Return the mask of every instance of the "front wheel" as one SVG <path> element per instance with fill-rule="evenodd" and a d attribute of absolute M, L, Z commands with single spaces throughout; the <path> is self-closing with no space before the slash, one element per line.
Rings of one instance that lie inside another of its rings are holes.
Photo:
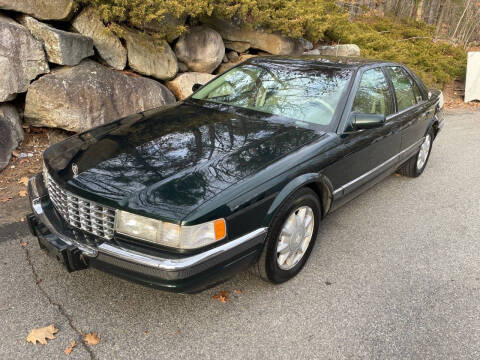
<path fill-rule="evenodd" d="M 255 266 L 258 273 L 262 279 L 278 284 L 286 281 L 290 279 L 300 272 L 309 257 L 315 242 L 321 217 L 321 210 L 319 200 L 315 192 L 308 188 L 302 188 L 291 196 L 281 207 L 277 212 L 272 221 L 261 257 Z"/>
<path fill-rule="evenodd" d="M 432 147 L 433 143 L 434 135 L 432 128 L 427 133 L 421 146 L 419 151 L 402 166 L 397 172 L 401 175 L 409 177 L 416 177 L 420 176 L 423 172 L 428 162 Z"/>

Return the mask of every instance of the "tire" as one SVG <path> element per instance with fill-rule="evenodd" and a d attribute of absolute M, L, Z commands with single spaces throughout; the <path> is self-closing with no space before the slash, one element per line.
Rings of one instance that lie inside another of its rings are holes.
<path fill-rule="evenodd" d="M 433 130 L 434 129 L 430 128 L 425 137 L 424 143 L 418 152 L 413 156 L 403 165 L 396 172 L 403 176 L 415 178 L 421 175 L 426 167 L 429 159 L 435 135 Z M 424 152 L 428 150 L 427 154 Z"/>
<path fill-rule="evenodd" d="M 278 210 L 271 222 L 262 253 L 258 261 L 254 266 L 255 273 L 266 281 L 277 284 L 282 283 L 292 278 L 298 274 L 304 266 L 310 255 L 315 243 L 321 218 L 321 207 L 319 199 L 313 190 L 306 188 L 302 188 L 289 197 Z M 294 234 L 298 236 L 286 236 L 286 229 L 290 229 L 300 229 L 290 232 Z M 284 247 L 287 242 L 289 247 L 279 254 L 279 246 Z M 309 216 L 312 216 L 313 226 L 309 225 L 305 226 L 308 220 Z M 300 259 L 295 264 L 295 260 L 300 254 L 300 252 L 303 253 Z M 307 245 L 306 240 L 311 230 L 311 235 Z M 287 252 L 293 254 L 288 258 L 285 257 Z M 292 224 L 301 224 L 305 225 L 299 226 Z M 283 259 L 284 263 L 280 264 Z M 291 239 L 290 243 L 287 239 Z"/>

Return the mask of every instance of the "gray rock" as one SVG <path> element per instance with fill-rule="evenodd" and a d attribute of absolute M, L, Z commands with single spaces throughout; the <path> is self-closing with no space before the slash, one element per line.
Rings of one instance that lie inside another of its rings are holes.
<path fill-rule="evenodd" d="M 225 54 L 222 60 L 223 63 L 228 63 L 229 61 L 229 60 L 226 54 Z"/>
<path fill-rule="evenodd" d="M 0 102 L 9 101 L 15 98 L 16 94 L 25 92 L 31 80 L 36 78 L 40 74 L 48 73 L 49 69 L 41 43 L 32 37 L 29 31 L 13 20 L 0 14 Z"/>
<path fill-rule="evenodd" d="M 34 126 L 42 126 L 60 128 L 71 131 L 80 132 L 101 124 L 107 123 L 130 114 L 135 113 L 173 103 L 175 102 L 175 97 L 165 86 L 154 80 L 138 76 L 132 76 L 114 70 L 90 60 L 85 60 L 75 67 L 63 67 L 33 82 L 27 92 L 24 117 L 25 122 Z"/>
<path fill-rule="evenodd" d="M 304 50 L 308 51 L 313 49 L 313 44 L 309 41 L 303 38 L 300 38 L 299 41 L 303 47 Z"/>
<path fill-rule="evenodd" d="M 181 62 L 178 62 L 178 72 L 188 72 L 188 66 L 185 64 Z"/>
<path fill-rule="evenodd" d="M 13 105 L 4 103 L 0 105 L 0 171 L 7 167 L 11 157 L 12 152 L 24 138 L 23 130 L 21 126 L 20 118 L 16 109 Z"/>
<path fill-rule="evenodd" d="M 109 30 L 103 23 L 97 13 L 93 8 L 86 8 L 73 20 L 72 25 L 75 30 L 81 34 L 92 38 L 94 46 L 97 50 L 100 57 L 109 65 L 118 70 L 123 70 L 125 67 L 127 59 L 127 52 L 118 37 Z"/>
<path fill-rule="evenodd" d="M 78 34 L 56 29 L 33 18 L 27 15 L 23 15 L 18 19 L 22 24 L 29 29 L 33 36 L 38 40 L 42 42 L 47 55 L 48 61 L 54 63 L 62 65 L 76 65 L 82 60 L 87 57 L 94 55 L 93 44 L 93 40 L 89 37 Z"/>
<path fill-rule="evenodd" d="M 124 35 L 127 45 L 128 62 L 130 67 L 134 70 L 142 74 L 154 77 L 161 80 L 168 80 L 174 78 L 178 70 L 178 64 L 174 53 L 166 41 L 157 39 L 149 35 L 130 29 L 124 29 Z"/>
<path fill-rule="evenodd" d="M 178 100 L 182 100 L 191 95 L 192 93 L 192 86 L 197 83 L 202 85 L 216 77 L 208 73 L 190 72 L 179 74 L 175 79 L 174 79 L 166 83 L 166 85 L 172 92 Z"/>
<path fill-rule="evenodd" d="M 263 50 L 271 54 L 278 55 L 290 55 L 301 54 L 303 51 L 303 47 L 300 41 L 291 39 L 277 33 L 268 33 L 262 30 L 253 30 L 246 27 L 240 27 L 228 21 L 212 17 L 206 17 L 201 20 L 220 33 L 223 39 L 230 42 L 237 42 L 239 41 L 249 43 L 252 48 Z"/>
<path fill-rule="evenodd" d="M 177 42 L 175 46 L 175 53 L 178 59 L 186 64 L 191 71 L 209 73 L 213 72 L 221 63 L 225 53 L 225 49 L 222 38 L 218 32 L 205 26 L 198 26 L 190 29 L 190 31 L 182 35 Z"/>
<path fill-rule="evenodd" d="M 249 42 L 237 41 L 224 41 L 225 47 L 228 49 L 230 49 L 240 53 L 246 52 L 250 47 L 250 43 Z"/>
<path fill-rule="evenodd" d="M 357 45 L 353 44 L 342 44 L 344 45 L 326 46 L 319 47 L 315 50 L 319 50 L 319 55 L 332 56 L 355 57 L 361 56 L 361 50 Z"/>
<path fill-rule="evenodd" d="M 238 53 L 235 51 L 229 51 L 227 54 L 228 59 L 233 62 L 237 61 L 239 57 Z"/>
<path fill-rule="evenodd" d="M 38 19 L 47 20 L 68 20 L 73 12 L 74 8 L 74 0 L 0 0 L 0 8 L 19 12 L 31 15 Z"/>

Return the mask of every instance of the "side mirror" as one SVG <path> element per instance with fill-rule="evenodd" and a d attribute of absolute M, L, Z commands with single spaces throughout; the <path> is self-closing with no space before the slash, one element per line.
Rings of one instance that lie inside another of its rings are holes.
<path fill-rule="evenodd" d="M 380 127 L 384 125 L 386 121 L 386 116 L 382 114 L 375 114 L 355 113 L 350 114 L 350 122 L 353 130 L 359 130 L 376 128 Z"/>
<path fill-rule="evenodd" d="M 202 84 L 196 83 L 192 86 L 192 91 L 195 92 L 203 86 Z"/>

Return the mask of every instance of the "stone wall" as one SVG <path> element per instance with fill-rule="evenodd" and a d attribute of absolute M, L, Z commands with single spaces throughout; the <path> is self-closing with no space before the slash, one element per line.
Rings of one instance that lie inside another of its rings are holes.
<path fill-rule="evenodd" d="M 278 34 L 244 28 L 216 18 L 204 18 L 201 23 L 190 24 L 188 18 L 177 20 L 180 24 L 186 23 L 190 30 L 177 38 L 159 39 L 155 34 L 155 26 L 148 27 L 143 31 L 123 27 L 119 36 L 106 27 L 93 8 L 74 9 L 73 0 L 0 0 L 0 109 L 0 171 L 7 165 L 12 152 L 23 138 L 22 124 L 79 132 L 117 119 L 132 113 L 170 104 L 189 96 L 193 84 L 207 82 L 222 72 L 250 57 L 260 54 L 288 55 L 301 54 L 308 50 L 318 55 L 322 51 L 318 49 L 312 49 L 312 44 L 304 40 L 294 40 Z"/>

